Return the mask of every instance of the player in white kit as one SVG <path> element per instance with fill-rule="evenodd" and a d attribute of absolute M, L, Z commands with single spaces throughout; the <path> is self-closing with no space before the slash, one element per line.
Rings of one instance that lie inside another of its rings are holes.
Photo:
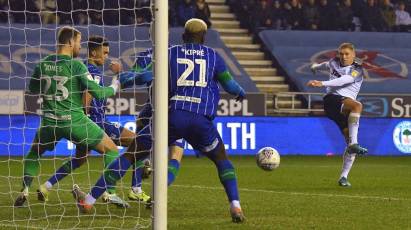
<path fill-rule="evenodd" d="M 324 97 L 324 108 L 326 115 L 338 125 L 344 136 L 347 143 L 347 147 L 343 155 L 343 163 L 341 176 L 338 182 L 340 186 L 347 187 L 351 186 L 347 179 L 350 170 L 357 154 L 362 155 L 366 154 L 368 150 L 360 146 L 357 140 L 360 116 L 362 111 L 362 104 L 356 99 L 361 87 L 363 80 L 363 72 L 361 60 L 356 58 L 354 45 L 350 43 L 342 43 L 338 49 L 338 56 L 328 61 L 319 64 L 315 63 L 311 65 L 311 69 L 314 73 L 319 69 L 324 68 L 328 68 L 330 73 L 330 77 L 328 81 L 310 80 L 306 85 L 313 87 L 326 87 L 326 94 Z"/>

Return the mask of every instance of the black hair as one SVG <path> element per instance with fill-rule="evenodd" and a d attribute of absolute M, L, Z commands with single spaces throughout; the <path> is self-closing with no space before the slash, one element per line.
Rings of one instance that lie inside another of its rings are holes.
<path fill-rule="evenodd" d="M 96 36 L 93 36 L 89 37 L 88 42 L 88 48 L 89 52 L 97 49 L 104 46 L 109 46 L 109 42 L 104 37 L 95 35 Z"/>

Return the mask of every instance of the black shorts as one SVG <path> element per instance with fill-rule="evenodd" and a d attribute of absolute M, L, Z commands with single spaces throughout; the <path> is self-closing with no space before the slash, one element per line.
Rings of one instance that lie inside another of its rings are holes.
<path fill-rule="evenodd" d="M 342 111 L 343 99 L 344 101 L 345 97 L 340 95 L 331 94 L 327 94 L 323 99 L 324 103 L 324 110 L 327 117 L 332 120 L 337 124 L 341 131 L 346 128 L 348 128 L 348 116 L 343 114 Z"/>

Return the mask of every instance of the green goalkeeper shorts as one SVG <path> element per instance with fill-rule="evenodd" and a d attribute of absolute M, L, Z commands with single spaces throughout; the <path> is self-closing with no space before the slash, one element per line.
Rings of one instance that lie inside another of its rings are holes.
<path fill-rule="evenodd" d="M 57 122 L 53 120 L 45 118 L 42 119 L 41 125 L 37 131 L 36 138 L 41 146 L 46 150 L 53 150 L 58 141 L 64 138 L 71 141 L 77 145 L 85 146 L 89 149 L 94 149 L 101 141 L 105 132 L 102 129 L 86 116 L 83 117 L 75 121 Z"/>

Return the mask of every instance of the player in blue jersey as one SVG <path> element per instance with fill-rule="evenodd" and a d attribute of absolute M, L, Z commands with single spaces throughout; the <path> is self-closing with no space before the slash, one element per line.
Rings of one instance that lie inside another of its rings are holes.
<path fill-rule="evenodd" d="M 168 123 L 169 137 L 169 143 L 173 143 L 177 140 L 183 138 L 196 149 L 209 158 L 216 166 L 220 180 L 225 189 L 230 205 L 230 211 L 233 222 L 243 222 L 245 218 L 240 205 L 236 175 L 234 168 L 228 158 L 222 139 L 212 121 L 215 116 L 219 99 L 219 84 L 229 93 L 236 96 L 239 101 L 245 97 L 245 92 L 233 79 L 219 54 L 213 49 L 203 45 L 207 27 L 204 21 L 197 19 L 190 19 L 186 24 L 183 36 L 184 44 L 175 46 L 169 48 L 169 119 Z M 109 168 L 97 182 L 88 195 L 82 192 L 77 185 L 73 185 L 73 194 L 77 201 L 77 205 L 82 212 L 90 212 L 96 199 L 103 194 L 104 190 L 119 180 L 134 161 L 145 157 L 147 151 L 141 143 L 152 138 L 145 136 L 137 136 L 136 144 L 132 144 L 125 153 L 109 166 Z"/>
<path fill-rule="evenodd" d="M 170 184 L 174 181 L 177 176 L 179 171 L 180 165 L 184 151 L 185 142 L 183 139 L 179 139 L 174 143 L 169 145 L 169 152 L 168 175 L 168 184 Z M 137 123 L 137 134 L 142 135 L 151 136 L 152 106 L 149 100 L 146 105 L 142 108 L 138 116 Z M 143 73 L 147 71 L 151 71 L 152 52 L 152 49 L 147 49 L 137 55 L 135 64 L 132 68 L 135 72 Z M 129 87 L 135 85 L 136 83 L 134 78 L 129 76 L 121 76 L 120 80 L 122 87 Z M 151 149 L 151 139 L 147 142 L 143 142 L 145 149 Z"/>
<path fill-rule="evenodd" d="M 83 96 L 83 101 L 85 108 L 85 112 L 90 118 L 94 122 L 104 130 L 107 134 L 117 145 L 126 147 L 129 146 L 136 136 L 132 131 L 117 124 L 108 121 L 105 114 L 106 106 L 106 99 L 100 100 L 92 97 L 90 93 L 84 91 Z M 109 44 L 104 37 L 97 36 L 91 36 L 88 42 L 88 59 L 86 63 L 89 72 L 96 83 L 103 86 L 103 77 L 102 73 L 98 67 L 104 65 L 109 53 Z M 48 192 L 52 186 L 76 169 L 85 163 L 88 152 L 86 149 L 76 148 L 76 156 L 69 161 L 65 162 L 48 181 L 41 185 L 38 190 L 38 199 L 44 201 L 48 200 Z M 142 175 L 146 166 L 143 161 L 135 161 L 132 177 L 132 186 L 129 195 L 130 199 L 146 202 L 150 200 L 149 196 L 145 194 L 141 187 L 142 181 Z M 150 75 L 144 76 L 140 74 L 137 75 L 133 72 L 122 72 L 122 65 L 118 62 L 111 62 L 110 67 L 111 71 L 116 74 L 120 74 L 120 77 L 134 77 L 143 83 L 144 80 L 151 81 Z M 116 195 L 114 186 L 107 189 L 103 196 L 103 201 L 114 204 L 121 207 L 128 207 L 129 205 L 118 196 Z M 104 154 L 104 165 L 105 167 L 115 159 L 118 155 Z"/>

